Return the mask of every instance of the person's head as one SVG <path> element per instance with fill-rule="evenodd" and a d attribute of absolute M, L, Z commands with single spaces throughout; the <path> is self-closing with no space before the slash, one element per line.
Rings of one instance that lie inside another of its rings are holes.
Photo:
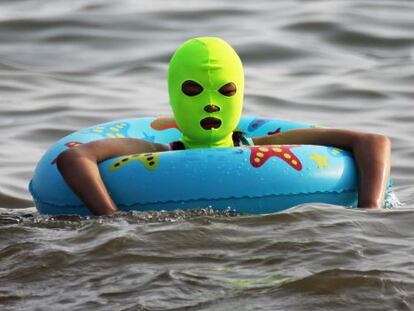
<path fill-rule="evenodd" d="M 168 75 L 168 88 L 170 101 L 177 124 L 183 135 L 182 140 L 186 148 L 223 147 L 232 147 L 232 133 L 236 128 L 242 112 L 244 85 L 244 78 L 243 67 L 239 57 L 232 47 L 223 40 L 215 37 L 201 37 L 188 40 L 177 49 L 170 61 Z"/>

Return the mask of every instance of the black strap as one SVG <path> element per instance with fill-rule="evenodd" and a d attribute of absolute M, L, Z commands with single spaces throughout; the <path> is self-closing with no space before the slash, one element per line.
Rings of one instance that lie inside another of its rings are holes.
<path fill-rule="evenodd" d="M 185 146 L 184 146 L 183 142 L 179 141 L 173 141 L 175 142 L 171 142 L 170 145 L 171 150 L 185 150 Z"/>

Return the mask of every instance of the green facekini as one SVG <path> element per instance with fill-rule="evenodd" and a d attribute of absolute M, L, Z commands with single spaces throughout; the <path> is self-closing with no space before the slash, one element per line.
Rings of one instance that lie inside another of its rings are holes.
<path fill-rule="evenodd" d="M 186 41 L 174 54 L 169 64 L 168 81 L 168 86 L 170 101 L 177 124 L 182 134 L 181 140 L 187 148 L 229 147 L 233 146 L 232 133 L 236 128 L 242 113 L 244 82 L 243 68 L 240 59 L 231 46 L 221 39 L 212 37 L 202 37 Z M 233 92 L 224 92 L 230 83 Z M 189 85 L 190 93 L 186 92 L 185 85 Z"/>

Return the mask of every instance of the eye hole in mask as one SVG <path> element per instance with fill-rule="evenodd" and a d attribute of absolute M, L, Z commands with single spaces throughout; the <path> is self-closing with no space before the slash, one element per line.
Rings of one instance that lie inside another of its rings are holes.
<path fill-rule="evenodd" d="M 219 91 L 222 95 L 229 96 L 229 97 L 235 95 L 237 91 L 236 85 L 232 82 L 230 82 L 222 86 L 219 90 Z"/>
<path fill-rule="evenodd" d="M 203 87 L 198 83 L 192 80 L 188 80 L 184 82 L 183 83 L 181 87 L 183 93 L 189 96 L 194 96 L 199 94 L 203 91 Z"/>

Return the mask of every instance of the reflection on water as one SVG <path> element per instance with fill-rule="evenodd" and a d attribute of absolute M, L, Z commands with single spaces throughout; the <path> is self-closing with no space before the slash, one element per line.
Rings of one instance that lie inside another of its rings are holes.
<path fill-rule="evenodd" d="M 409 1 L 262 1 L 216 1 L 187 3 L 183 1 L 139 3 L 134 1 L 55 1 L 51 3 L 28 1 L 3 1 L 0 5 L 0 225 L 0 281 L 0 304 L 4 310 L 54 310 L 56 305 L 72 310 L 277 310 L 348 310 L 350 302 L 356 310 L 411 310 L 414 306 L 412 212 L 414 197 L 413 139 L 414 31 L 413 4 Z M 27 187 L 37 161 L 54 141 L 77 129 L 120 118 L 170 114 L 166 88 L 167 62 L 174 49 L 187 38 L 202 35 L 220 36 L 229 41 L 241 55 L 246 71 L 245 113 L 387 134 L 393 142 L 393 175 L 396 194 L 405 205 L 381 211 L 361 211 L 323 205 L 308 205 L 280 214 L 248 217 L 205 210 L 170 213 L 125 213 L 113 218 L 41 217 L 36 214 Z"/>

